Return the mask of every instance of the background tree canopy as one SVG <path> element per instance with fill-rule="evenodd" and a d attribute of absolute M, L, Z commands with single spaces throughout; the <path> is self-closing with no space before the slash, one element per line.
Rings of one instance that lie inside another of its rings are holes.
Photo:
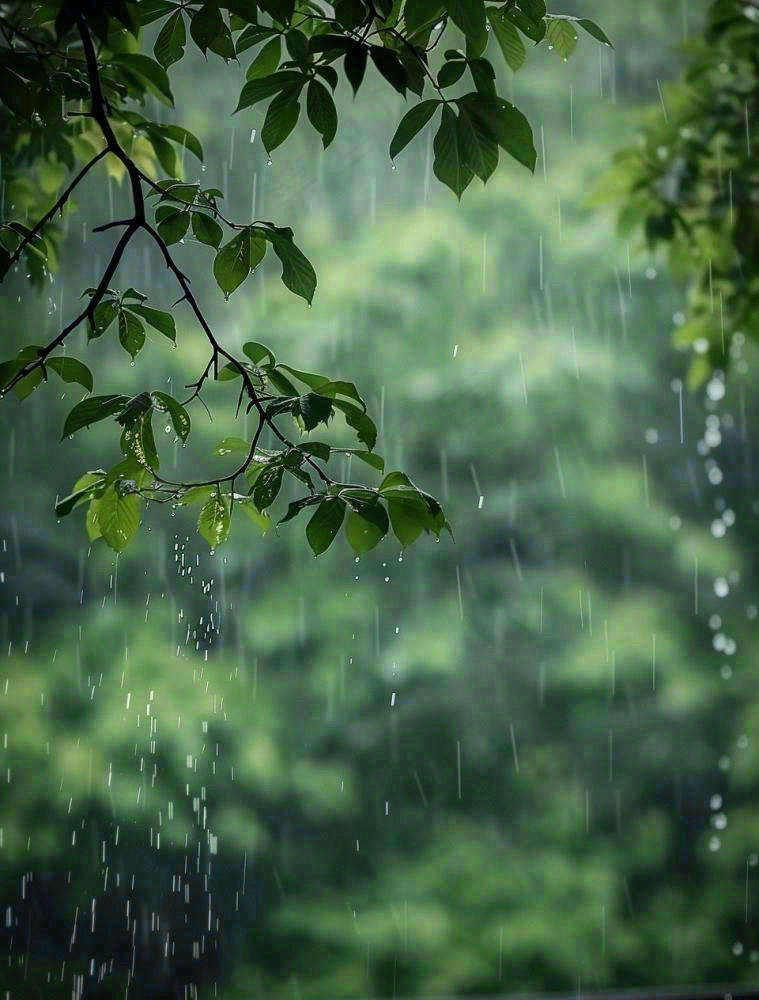
<path fill-rule="evenodd" d="M 318 562 L 296 532 L 233 535 L 215 554 L 195 532 L 198 508 L 146 506 L 134 547 L 120 557 L 48 511 L 96 454 L 120 459 L 110 420 L 58 442 L 59 431 L 84 387 L 58 380 L 0 408 L 5 476 L 0 537 L 3 663 L 0 673 L 0 869 L 4 989 L 13 997 L 108 997 L 339 998 L 501 994 L 756 981 L 759 856 L 757 717 L 756 465 L 750 428 L 759 412 L 755 345 L 746 332 L 694 393 L 682 387 L 693 352 L 671 343 L 669 331 L 687 317 L 689 272 L 672 276 L 665 257 L 613 235 L 620 201 L 599 209 L 588 203 L 617 150 L 633 145 L 643 104 L 662 116 L 660 98 L 689 62 L 679 42 L 704 28 L 707 6 L 587 2 L 568 10 L 602 25 L 615 49 L 582 36 L 580 57 L 566 62 L 543 41 L 518 73 L 497 62 L 497 88 L 530 120 L 539 157 L 534 175 L 505 158 L 486 186 L 472 184 L 461 202 L 435 179 L 434 125 L 390 163 L 387 144 L 409 105 L 370 64 L 357 101 L 343 84 L 334 93 L 341 126 L 325 154 L 321 134 L 304 122 L 271 157 L 262 143 L 263 103 L 232 117 L 244 81 L 212 53 L 207 63 L 188 33 L 185 60 L 169 70 L 176 104 L 203 147 L 205 171 L 186 148 L 184 180 L 224 189 L 227 219 L 273 219 L 290 225 L 320 273 L 312 310 L 285 288 L 273 249 L 226 303 L 209 264 L 214 252 L 188 227 L 180 253 L 218 339 L 242 360 L 244 343 L 261 343 L 302 371 L 353 377 L 378 429 L 375 450 L 440 500 L 456 538 L 405 550 L 391 533 L 357 563 L 350 545 L 333 545 Z M 103 272 L 112 235 L 92 236 L 92 226 L 130 214 L 128 177 L 79 187 L 76 209 L 61 220 L 60 269 L 29 295 L 23 264 L 2 283 L 6 355 L 55 337 Z M 208 362 L 208 347 L 188 311 L 176 308 L 177 350 L 153 327 L 132 368 L 114 326 L 90 343 L 85 327 L 73 332 L 68 354 L 91 361 L 100 393 L 138 397 L 148 365 L 153 389 L 178 400 Z M 154 418 L 166 479 L 227 474 L 225 438 L 253 439 L 257 415 L 233 412 L 241 382 L 207 379 L 213 422 L 193 411 L 192 444 L 185 449 L 167 410 Z M 150 309 L 173 302 L 173 281 L 146 240 L 125 258 L 122 289 L 140 289 Z M 174 123 L 172 110 L 150 94 L 141 113 L 162 127 Z M 430 58 L 443 60 L 459 29 L 451 26 Z M 336 455 L 339 477 L 348 482 L 356 456 Z M 267 426 L 259 447 L 280 447 Z M 146 28 L 149 54 L 161 22 Z"/>

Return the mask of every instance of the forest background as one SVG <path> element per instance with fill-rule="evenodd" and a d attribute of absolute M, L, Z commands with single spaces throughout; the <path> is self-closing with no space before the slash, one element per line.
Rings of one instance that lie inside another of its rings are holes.
<path fill-rule="evenodd" d="M 575 0 L 565 12 L 593 17 L 615 41 L 613 51 L 581 38 L 581 53 L 565 63 L 544 45 L 506 85 L 534 123 L 540 160 L 534 178 L 509 162 L 458 202 L 432 178 L 427 138 L 416 141 L 392 167 L 386 149 L 402 98 L 342 93 L 342 128 L 328 153 L 301 129 L 268 162 L 260 143 L 261 111 L 230 117 L 238 77 L 195 53 L 172 77 L 178 105 L 206 148 L 206 180 L 220 179 L 233 209 L 291 223 L 321 276 L 313 309 L 287 295 L 267 266 L 226 304 L 209 278 L 197 277 L 225 343 L 261 340 L 309 369 L 357 379 L 381 419 L 378 449 L 443 501 L 456 539 L 423 540 L 402 557 L 391 539 L 357 563 L 344 541 L 317 561 L 289 524 L 260 538 L 252 525 L 238 525 L 228 545 L 212 555 L 191 533 L 187 512 L 150 511 L 135 549 L 119 558 L 51 510 L 107 437 L 97 428 L 59 445 L 51 433 L 78 396 L 49 387 L 0 411 L 5 468 L 0 551 L 0 861 L 2 939 L 11 996 L 69 996 L 78 975 L 89 996 L 172 997 L 178 983 L 196 982 L 203 996 L 295 998 L 505 993 L 755 980 L 759 951 L 759 701 L 757 697 L 756 474 L 751 429 L 759 408 L 755 348 L 733 337 L 730 364 L 693 390 L 685 384 L 692 350 L 675 349 L 671 332 L 684 322 L 685 292 L 657 256 L 615 234 L 615 204 L 592 199 L 617 149 L 634 143 L 642 107 L 667 115 L 667 85 L 683 68 L 679 46 L 702 27 L 705 4 Z M 83 199 L 66 243 L 65 271 L 39 295 L 4 285 L 2 315 L 10 354 L 26 330 L 50 333 L 67 302 L 103 268 L 86 223 L 126 196 L 113 177 Z M 189 381 L 204 348 L 180 325 L 181 352 L 156 339 L 139 359 L 176 385 Z M 147 259 L 132 266 L 139 286 L 160 299 L 168 278 Z M 218 420 L 195 431 L 208 457 L 232 429 Z M 102 361 L 120 348 L 97 342 Z"/>

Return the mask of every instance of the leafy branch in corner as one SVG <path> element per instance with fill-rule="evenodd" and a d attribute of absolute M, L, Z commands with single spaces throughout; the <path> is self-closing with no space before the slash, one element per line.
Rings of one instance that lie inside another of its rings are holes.
<path fill-rule="evenodd" d="M 184 178 L 184 151 L 203 161 L 199 139 L 180 124 L 159 124 L 140 113 L 148 95 L 173 108 L 168 69 L 184 58 L 189 38 L 200 51 L 233 62 L 254 48 L 235 113 L 269 100 L 260 139 L 269 154 L 285 141 L 299 122 L 304 98 L 307 117 L 327 148 L 337 134 L 338 114 L 334 96 L 342 72 L 356 95 L 370 64 L 397 93 L 417 98 L 398 125 L 389 148 L 393 160 L 439 114 L 434 143 L 434 174 L 460 198 L 475 176 L 486 182 L 503 152 L 534 171 L 536 157 L 531 128 L 521 112 L 497 93 L 496 69 L 486 55 L 491 38 L 512 71 L 521 68 L 528 44 L 544 40 L 565 59 L 577 45 L 576 24 L 607 45 L 605 33 L 591 21 L 547 13 L 543 0 L 513 0 L 488 6 L 481 0 L 339 0 L 331 5 L 303 0 L 205 0 L 47 0 L 37 3 L 0 3 L 0 106 L 5 184 L 0 240 L 0 279 L 16 272 L 23 259 L 30 282 L 39 285 L 57 266 L 64 235 L 59 221 L 74 210 L 72 195 L 102 165 L 130 188 L 131 215 L 95 226 L 94 233 L 120 231 L 107 263 L 81 310 L 44 346 L 28 344 L 0 366 L 0 393 L 27 397 L 53 374 L 87 391 L 64 420 L 64 438 L 106 419 L 119 428 L 122 459 L 111 469 L 86 472 L 55 508 L 61 518 L 85 503 L 87 533 L 121 552 L 137 533 L 144 503 L 200 506 L 197 529 L 213 548 L 227 540 L 233 511 L 239 508 L 264 532 L 273 522 L 269 512 L 287 482 L 296 482 L 303 495 L 290 503 L 279 524 L 308 513 L 306 536 L 315 555 L 326 551 L 342 527 L 357 554 L 371 549 L 391 530 L 405 547 L 426 531 L 438 535 L 448 526 L 439 503 L 400 471 L 385 472 L 383 459 L 374 452 L 378 431 L 355 384 L 281 364 L 265 344 L 246 342 L 239 357 L 225 348 L 211 327 L 173 250 L 188 232 L 214 252 L 213 275 L 228 299 L 272 250 L 280 262 L 284 286 L 311 304 L 318 281 L 312 265 L 295 243 L 292 230 L 261 219 L 242 224 L 227 219 L 218 205 L 224 193 Z M 91 341 L 113 330 L 132 361 L 145 345 L 147 326 L 176 343 L 173 312 L 154 308 L 137 288 L 113 288 L 125 253 L 140 232 L 150 240 L 178 290 L 208 345 L 208 361 L 182 401 L 160 390 L 96 396 L 90 368 L 65 352 L 69 336 L 84 325 Z M 253 414 L 257 423 L 251 439 L 227 438 L 216 447 L 218 455 L 232 455 L 237 465 L 227 475 L 192 482 L 173 482 L 163 475 L 152 425 L 157 414 L 169 421 L 177 439 L 185 443 L 192 429 L 190 407 L 202 399 L 209 381 L 237 383 L 236 413 Z M 383 477 L 377 486 L 335 480 L 327 469 L 335 455 L 349 455 Z M 342 449 L 309 436 L 340 413 L 360 446 Z M 463 46 L 432 55 L 442 37 L 463 39 Z M 275 451 L 259 446 L 265 427 L 281 446 Z M 152 56 L 143 51 L 145 28 L 154 24 Z M 292 422 L 305 438 L 295 442 L 285 422 Z"/>

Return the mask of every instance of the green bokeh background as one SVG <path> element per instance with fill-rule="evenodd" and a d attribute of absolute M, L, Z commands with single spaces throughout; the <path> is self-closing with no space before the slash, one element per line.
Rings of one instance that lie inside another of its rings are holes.
<path fill-rule="evenodd" d="M 320 277 L 313 310 L 288 295 L 267 265 L 225 304 L 210 276 L 208 249 L 189 240 L 179 251 L 225 345 L 262 340 L 295 366 L 356 380 L 382 428 L 377 450 L 444 502 L 456 539 L 423 540 L 402 555 L 391 539 L 357 563 L 344 540 L 314 561 L 297 522 L 261 538 L 250 523 L 235 522 L 229 544 L 211 556 L 184 511 L 149 510 L 139 543 L 121 558 L 86 541 L 82 515 L 57 523 L 51 507 L 83 470 L 111 459 L 109 431 L 98 428 L 58 444 L 63 416 L 79 397 L 52 384 L 0 414 L 5 469 L 0 548 L 0 871 L 3 957 L 0 977 L 11 997 L 70 997 L 79 975 L 87 996 L 170 997 L 194 983 L 201 996 L 291 998 L 416 997 L 755 981 L 758 959 L 759 844 L 755 461 L 752 430 L 759 407 L 751 348 L 697 395 L 679 388 L 689 361 L 669 340 L 684 294 L 654 259 L 614 237 L 613 205 L 597 208 L 589 198 L 617 148 L 634 140 L 637 109 L 659 100 L 657 85 L 678 75 L 680 39 L 700 26 L 704 4 L 577 2 L 566 11 L 595 17 L 616 43 L 613 54 L 585 36 L 570 63 L 541 47 L 506 89 L 533 120 L 541 158 L 534 178 L 511 163 L 458 202 L 431 177 L 426 136 L 413 143 L 392 169 L 385 150 L 403 102 L 375 86 L 354 102 L 343 92 L 339 136 L 326 155 L 306 126 L 268 161 L 255 137 L 263 112 L 230 117 L 241 73 L 195 55 L 175 73 L 176 106 L 207 147 L 205 178 L 228 191 L 227 214 L 291 224 Z M 25 337 L 49 334 L 105 261 L 109 238 L 81 234 L 127 195 L 105 178 L 71 225 L 63 272 L 38 296 L 19 283 L 3 293 L 6 354 Z M 182 386 L 205 365 L 205 344 L 180 306 L 177 353 L 155 336 L 132 370 L 108 337 L 81 348 L 103 391 Z M 234 431 L 228 386 L 212 390 L 212 425 L 198 408 L 186 450 L 167 433 L 161 452 L 175 477 L 223 467 L 212 446 Z M 175 296 L 168 277 L 147 246 L 137 248 L 121 277 L 165 308 Z"/>

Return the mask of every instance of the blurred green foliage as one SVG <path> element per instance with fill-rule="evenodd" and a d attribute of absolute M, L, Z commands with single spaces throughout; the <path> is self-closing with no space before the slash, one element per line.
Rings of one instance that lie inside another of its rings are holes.
<path fill-rule="evenodd" d="M 580 64 L 546 63 L 568 98 L 548 105 L 524 75 L 517 82 L 544 125 L 547 173 L 527 182 L 515 167 L 459 203 L 431 187 L 424 144 L 392 172 L 385 157 L 381 97 L 366 121 L 345 102 L 351 128 L 326 161 L 307 137 L 271 165 L 247 132 L 221 130 L 222 82 L 195 110 L 211 170 L 226 175 L 234 202 L 289 212 L 325 276 L 312 311 L 299 312 L 266 269 L 234 304 L 217 303 L 214 318 L 230 346 L 251 338 L 357 374 L 377 414 L 383 453 L 439 492 L 456 536 L 403 555 L 389 539 L 358 562 L 344 541 L 316 562 L 286 525 L 261 537 L 253 525 L 214 557 L 189 540 L 190 520 L 150 518 L 133 555 L 116 559 L 47 517 L 47 499 L 31 486 L 40 469 L 62 496 L 84 452 L 109 446 L 97 428 L 58 447 L 47 433 L 72 403 L 44 390 L 4 420 L 7 481 L 2 539 L 4 669 L 0 673 L 0 812 L 6 990 L 13 996 L 69 997 L 79 974 L 85 996 L 179 996 L 187 983 L 226 1000 L 499 993 L 753 980 L 756 960 L 759 847 L 756 663 L 756 475 L 750 435 L 759 395 L 741 370 L 712 374 L 705 393 L 681 393 L 683 359 L 667 338 L 686 291 L 659 273 L 660 260 L 631 258 L 613 235 L 611 215 L 587 207 L 586 197 L 614 149 L 629 139 L 634 101 L 656 98 L 656 73 L 670 72 L 677 23 L 648 40 L 648 84 L 612 97 L 609 54 L 592 80 Z M 195 446 L 176 447 L 166 466 L 180 474 L 209 459 L 232 425 L 197 423 Z M 5 299 L 10 336 L 20 336 L 40 301 Z M 168 379 L 175 356 L 158 336 L 143 353 Z M 98 263 L 72 231 L 70 261 L 83 277 Z M 613 31 L 632 15 L 599 2 L 595 15 Z M 635 65 L 637 42 L 621 33 L 617 58 Z M 52 324 L 69 287 L 45 289 Z M 134 275 L 156 290 L 165 278 L 136 262 Z M 661 15 L 658 4 L 638 9 L 643 26 Z M 190 373 L 194 340 L 179 323 Z M 740 356 L 753 371 L 755 349 L 746 342 Z"/>

